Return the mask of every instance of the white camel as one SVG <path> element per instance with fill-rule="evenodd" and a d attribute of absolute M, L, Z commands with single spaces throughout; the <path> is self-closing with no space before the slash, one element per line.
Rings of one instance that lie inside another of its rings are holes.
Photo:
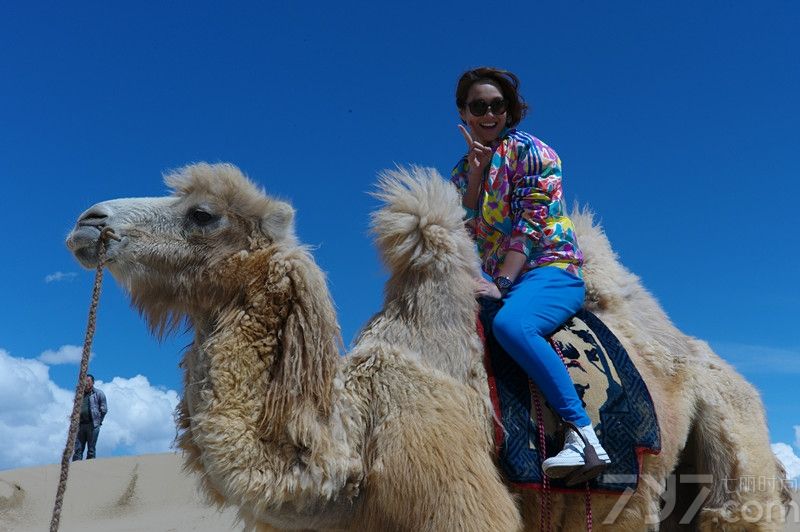
<path fill-rule="evenodd" d="M 122 240 L 109 242 L 108 267 L 158 335 L 187 318 L 196 336 L 184 358 L 185 390 L 180 406 L 180 442 L 188 468 L 198 472 L 206 492 L 215 502 L 237 506 L 246 525 L 256 528 L 378 530 L 532 530 L 538 528 L 536 493 L 515 493 L 504 485 L 494 464 L 485 374 L 481 364 L 481 347 L 474 329 L 476 306 L 471 290 L 477 262 L 472 244 L 464 231 L 456 191 L 434 173 L 418 169 L 388 173 L 379 193 L 388 204 L 374 218 L 378 242 L 391 273 L 384 310 L 372 320 L 347 358 L 338 356 L 339 330 L 323 274 L 293 233 L 293 208 L 262 193 L 233 166 L 198 164 L 181 169 L 165 179 L 175 192 L 171 197 L 114 200 L 97 204 L 82 214 L 67 243 L 84 267 L 96 266 L 99 230 L 110 226 Z M 586 257 L 587 303 L 619 337 L 633 358 L 655 401 L 662 433 L 662 453 L 644 458 L 642 473 L 647 477 L 618 513 L 616 497 L 592 496 L 598 529 L 643 530 L 658 528 L 659 498 L 671 473 L 689 468 L 713 477 L 705 507 L 694 521 L 701 530 L 779 530 L 784 510 L 780 486 L 727 493 L 721 479 L 754 476 L 780 478 L 779 466 L 770 451 L 758 393 L 705 345 L 678 332 L 637 279 L 619 264 L 602 232 L 584 215 L 575 217 Z M 554 497 L 553 516 L 558 530 L 581 529 L 582 498 L 565 495 Z M 613 523 L 597 523 L 616 513 Z"/>

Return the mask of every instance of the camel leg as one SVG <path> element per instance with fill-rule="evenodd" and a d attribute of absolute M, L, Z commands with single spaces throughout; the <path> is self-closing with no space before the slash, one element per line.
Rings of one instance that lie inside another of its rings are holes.
<path fill-rule="evenodd" d="M 703 485 L 709 494 L 699 514 L 697 527 L 702 531 L 782 531 L 786 505 L 785 476 L 770 448 L 765 416 L 760 398 L 756 390 L 729 366 L 716 357 L 705 343 L 697 341 L 692 344 L 699 354 L 707 357 L 704 361 L 707 365 L 699 375 L 703 375 L 702 389 L 693 431 L 696 437 L 697 451 L 695 457 L 699 472 L 708 476 L 709 482 Z"/>
<path fill-rule="evenodd" d="M 451 428 L 444 429 L 421 426 L 418 432 L 406 431 L 393 442 L 398 448 L 388 450 L 381 464 L 377 462 L 366 480 L 366 488 L 372 501 L 378 501 L 382 513 L 401 530 L 437 531 L 450 529 L 484 531 L 504 530 L 515 531 L 521 528 L 520 516 L 514 500 L 500 478 L 489 453 L 480 445 L 470 445 L 469 439 L 473 442 L 483 440 L 483 434 L 475 434 L 470 438 L 462 432 Z"/>
<path fill-rule="evenodd" d="M 373 460 L 364 484 L 364 497 L 360 528 L 368 530 L 404 530 L 427 531 L 455 530 L 474 531 L 515 531 L 521 528 L 521 519 L 514 498 L 501 480 L 494 462 L 485 427 L 475 423 L 475 411 L 485 408 L 479 396 L 461 385 L 451 386 L 439 380 L 434 387 L 423 389 L 417 380 L 414 393 L 403 393 L 401 400 L 406 404 L 397 404 L 400 393 L 391 398 L 395 408 L 386 411 L 385 419 L 375 426 L 373 440 L 368 443 L 368 460 Z"/>
<path fill-rule="evenodd" d="M 769 446 L 767 429 L 757 396 L 756 402 L 749 405 L 750 412 L 730 409 L 720 404 L 706 404 L 702 414 L 696 425 L 699 446 L 698 461 L 701 471 L 709 475 L 710 483 L 706 485 L 710 493 L 699 515 L 699 531 L 776 531 L 783 530 L 784 505 L 781 492 L 784 480 Z M 748 386 L 742 380 L 741 385 Z"/>

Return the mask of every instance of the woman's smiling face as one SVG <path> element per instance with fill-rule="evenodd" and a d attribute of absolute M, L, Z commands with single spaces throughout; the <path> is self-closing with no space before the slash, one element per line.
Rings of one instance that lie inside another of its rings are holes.
<path fill-rule="evenodd" d="M 487 146 L 497 139 L 504 128 L 507 120 L 507 112 L 505 111 L 497 115 L 490 109 L 482 116 L 474 116 L 469 109 L 469 104 L 474 101 L 481 100 L 488 103 L 498 98 L 505 98 L 500 89 L 494 82 L 483 80 L 474 83 L 469 89 L 465 107 L 459 112 L 462 119 L 468 124 L 474 139 Z"/>

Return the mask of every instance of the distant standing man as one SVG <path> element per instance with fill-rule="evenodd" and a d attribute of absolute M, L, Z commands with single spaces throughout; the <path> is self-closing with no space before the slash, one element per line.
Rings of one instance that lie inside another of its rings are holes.
<path fill-rule="evenodd" d="M 94 379 L 93 375 L 89 374 L 86 379 L 86 383 L 80 415 L 80 422 L 75 444 L 75 448 L 73 456 L 73 461 L 82 459 L 84 448 L 88 446 L 86 458 L 91 459 L 95 458 L 95 448 L 99 433 L 100 427 L 108 410 L 106 398 L 103 392 L 99 389 L 94 389 Z"/>

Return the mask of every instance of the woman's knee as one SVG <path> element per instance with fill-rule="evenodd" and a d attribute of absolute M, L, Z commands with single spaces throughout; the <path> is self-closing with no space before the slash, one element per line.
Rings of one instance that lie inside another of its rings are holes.
<path fill-rule="evenodd" d="M 525 331 L 523 321 L 520 316 L 510 312 L 504 312 L 502 308 L 495 316 L 492 326 L 492 331 L 496 339 L 501 345 L 505 345 L 510 341 L 519 342 L 520 338 L 524 337 Z"/>

